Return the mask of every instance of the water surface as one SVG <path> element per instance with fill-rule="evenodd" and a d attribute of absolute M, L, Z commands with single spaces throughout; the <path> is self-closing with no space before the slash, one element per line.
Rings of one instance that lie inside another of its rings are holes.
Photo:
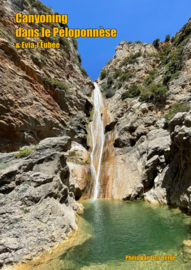
<path fill-rule="evenodd" d="M 183 240 L 190 238 L 190 230 L 191 218 L 186 215 L 179 210 L 170 208 L 167 206 L 155 206 L 143 201 L 125 202 L 106 200 L 98 200 L 96 201 L 87 201 L 83 203 L 85 211 L 79 221 L 80 233 L 73 239 L 73 243 L 66 248 L 62 253 L 43 264 L 39 263 L 30 268 L 24 269 L 45 270 L 76 270 L 103 269 L 107 270 L 112 269 L 129 269 L 133 270 L 140 269 L 178 269 L 191 269 L 190 263 L 184 263 L 182 259 L 182 250 L 181 245 Z M 158 261 L 125 261 L 125 255 L 134 255 L 138 256 L 143 255 L 149 256 L 154 255 L 159 256 L 161 255 L 176 256 L 177 260 L 172 262 Z"/>

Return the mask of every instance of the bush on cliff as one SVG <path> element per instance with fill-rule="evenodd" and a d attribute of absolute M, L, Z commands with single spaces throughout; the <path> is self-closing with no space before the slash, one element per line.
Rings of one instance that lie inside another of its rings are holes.
<path fill-rule="evenodd" d="M 168 123 L 173 117 L 174 117 L 176 113 L 181 112 L 188 112 L 191 108 L 189 105 L 185 104 L 175 103 L 175 105 L 174 103 L 165 115 L 165 118 Z"/>
<path fill-rule="evenodd" d="M 114 81 L 112 77 L 110 75 L 107 79 L 107 85 L 110 86 L 112 85 Z"/>
<path fill-rule="evenodd" d="M 169 42 L 171 38 L 169 37 L 172 35 L 168 34 L 165 36 L 165 42 Z"/>
<path fill-rule="evenodd" d="M 123 72 L 119 69 L 118 69 L 114 72 L 113 76 L 116 80 L 122 73 Z"/>
<path fill-rule="evenodd" d="M 104 96 L 107 98 L 110 98 L 115 95 L 115 89 L 111 88 L 110 89 L 106 89 L 105 94 L 104 92 Z"/>
<path fill-rule="evenodd" d="M 88 75 L 85 69 L 81 66 L 79 66 L 80 70 L 81 70 L 82 74 L 84 77 L 88 77 Z"/>
<path fill-rule="evenodd" d="M 75 49 L 78 50 L 78 43 L 76 39 L 74 38 L 72 38 L 72 42 L 74 46 Z"/>
<path fill-rule="evenodd" d="M 140 99 L 143 101 L 150 102 L 158 103 L 159 102 L 164 102 L 166 98 L 167 90 L 167 88 L 162 85 L 159 85 L 152 83 L 147 87 L 145 87 L 141 89 Z"/>
<path fill-rule="evenodd" d="M 105 68 L 103 68 L 100 74 L 100 78 L 102 81 L 105 77 L 106 79 L 107 73 L 107 72 Z"/>
<path fill-rule="evenodd" d="M 151 84 L 154 80 L 158 71 L 155 67 L 154 69 L 153 69 L 149 71 L 149 75 L 147 76 L 145 80 L 145 84 L 147 85 Z"/>
<path fill-rule="evenodd" d="M 59 89 L 63 90 L 68 93 L 68 88 L 66 84 L 64 83 L 66 82 L 60 81 L 59 81 L 55 79 L 50 78 L 45 75 L 43 78 L 43 81 L 44 83 L 49 85 L 55 88 L 59 88 Z"/>
<path fill-rule="evenodd" d="M 25 157 L 33 153 L 35 151 L 31 149 L 30 149 L 26 147 L 24 148 L 20 148 L 20 151 L 17 153 L 15 155 L 16 158 L 20 158 Z"/>
<path fill-rule="evenodd" d="M 136 53 L 128 57 L 124 58 L 124 59 L 119 66 L 120 67 L 125 66 L 129 64 L 133 64 L 137 63 L 137 58 L 141 56 L 142 55 L 141 52 L 137 52 L 139 53 Z"/>
<path fill-rule="evenodd" d="M 141 92 L 142 88 L 142 87 L 134 84 L 130 86 L 129 91 L 124 92 L 121 97 L 122 99 L 123 100 L 127 98 L 133 98 L 139 96 Z"/>
<path fill-rule="evenodd" d="M 123 82 L 128 80 L 134 76 L 132 73 L 127 70 L 128 71 L 126 71 L 123 73 L 121 75 L 119 79 L 119 81 Z"/>
<path fill-rule="evenodd" d="M 49 8 L 41 2 L 37 0 L 26 0 L 26 3 L 27 1 L 29 5 L 33 8 L 35 8 L 43 13 L 51 14 L 51 9 Z"/>
<path fill-rule="evenodd" d="M 153 41 L 153 46 L 157 49 L 158 49 L 160 40 L 160 38 L 158 38 Z"/>

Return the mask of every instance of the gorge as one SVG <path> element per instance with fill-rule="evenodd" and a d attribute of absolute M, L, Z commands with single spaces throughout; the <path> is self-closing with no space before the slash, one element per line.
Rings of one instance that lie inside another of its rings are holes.
<path fill-rule="evenodd" d="M 22 262 L 29 262 L 19 265 L 20 269 L 83 269 L 126 269 L 128 263 L 133 269 L 147 269 L 151 266 L 160 269 L 161 264 L 157 262 L 138 263 L 125 261 L 125 255 L 165 255 L 178 257 L 176 262 L 164 262 L 164 269 L 190 269 L 191 249 L 190 231 L 191 191 L 190 167 L 191 127 L 191 18 L 175 36 L 162 42 L 147 43 L 122 41 L 116 48 L 114 56 L 101 71 L 97 83 L 93 83 L 81 65 L 81 57 L 78 53 L 78 44 L 76 38 L 39 38 L 39 42 L 58 42 L 61 49 L 15 48 L 15 42 L 37 42 L 36 38 L 17 38 L 14 34 L 18 26 L 15 21 L 15 13 L 32 14 L 46 13 L 51 14 L 52 10 L 39 1 L 25 0 L 0 0 L 0 76 L 1 80 L 0 113 L 0 265 L 3 269 L 12 269 Z M 53 261 L 50 255 L 45 263 L 40 259 L 39 263 L 33 259 L 47 252 L 51 252 L 57 244 L 68 242 L 64 251 L 58 249 Z M 47 27 L 51 32 L 54 27 L 62 28 L 61 24 L 52 22 L 48 25 L 42 23 L 41 27 Z M 36 25 L 22 22 L 25 29 L 34 29 Z M 76 230 L 76 238 L 68 235 Z"/>

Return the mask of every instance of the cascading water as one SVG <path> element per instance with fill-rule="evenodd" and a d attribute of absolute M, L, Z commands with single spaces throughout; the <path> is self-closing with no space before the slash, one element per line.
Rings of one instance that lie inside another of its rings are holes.
<path fill-rule="evenodd" d="M 91 162 L 91 169 L 92 175 L 94 179 L 95 185 L 94 191 L 94 195 L 93 199 L 96 200 L 98 196 L 99 192 L 99 179 L 101 163 L 102 156 L 104 143 L 104 130 L 102 117 L 101 113 L 103 113 L 103 102 L 102 98 L 101 93 L 97 84 L 95 83 L 94 82 L 95 90 L 94 88 L 93 99 L 94 107 L 93 120 L 91 124 L 92 143 Z"/>

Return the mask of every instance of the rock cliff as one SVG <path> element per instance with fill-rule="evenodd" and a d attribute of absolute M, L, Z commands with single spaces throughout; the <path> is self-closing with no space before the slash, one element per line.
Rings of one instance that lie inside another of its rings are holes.
<path fill-rule="evenodd" d="M 18 24 L 15 21 L 15 15 L 18 11 L 27 14 L 51 13 L 53 11 L 38 1 L 27 0 L 7 1 L 2 0 L 0 7 L 0 70 L 1 86 L 0 109 L 0 152 L 17 151 L 22 145 L 36 144 L 44 138 L 57 136 L 68 135 L 76 141 L 86 146 L 86 126 L 87 118 L 92 107 L 89 97 L 94 87 L 92 82 L 85 71 L 81 66 L 81 58 L 77 51 L 78 44 L 76 40 L 72 38 L 15 38 L 15 30 L 19 27 L 26 29 L 34 29 L 40 27 L 45 27 L 51 29 L 54 27 L 61 27 L 60 24 L 43 24 L 37 25 L 33 23 L 27 24 L 26 23 Z M 45 41 L 60 43 L 60 49 L 15 49 L 15 42 L 30 42 Z"/>
<path fill-rule="evenodd" d="M 83 194 L 87 193 L 90 182 L 90 158 L 87 145 L 87 133 L 86 128 L 92 107 L 91 95 L 94 85 L 86 72 L 81 65 L 81 58 L 78 52 L 78 42 L 72 38 L 15 38 L 15 30 L 19 27 L 26 29 L 34 29 L 40 27 L 51 28 L 56 27 L 63 27 L 67 25 L 53 24 L 40 24 L 28 23 L 16 24 L 14 15 L 18 12 L 25 14 L 50 14 L 54 12 L 39 1 L 27 0 L 0 0 L 0 78 L 1 84 L 0 107 L 0 209 L 1 216 L 0 221 L 0 267 L 6 264 L 11 264 L 30 259 L 47 250 L 66 239 L 70 232 L 77 229 L 76 215 L 83 211 L 83 206 L 76 202 Z M 15 49 L 15 42 L 38 42 L 36 41 L 53 42 L 60 43 L 60 49 Z"/>
<path fill-rule="evenodd" d="M 122 41 L 116 49 L 114 56 L 101 71 L 98 81 L 105 100 L 104 122 L 105 126 L 105 142 L 101 172 L 101 189 L 100 196 L 104 198 L 111 198 L 127 200 L 142 197 L 153 203 L 167 203 L 186 208 L 190 211 L 190 162 L 190 130 L 191 98 L 190 94 L 191 86 L 191 76 L 190 72 L 191 58 L 191 18 L 188 23 L 172 38 L 160 43 L 156 40 L 153 44 L 138 42 L 134 43 Z"/>

